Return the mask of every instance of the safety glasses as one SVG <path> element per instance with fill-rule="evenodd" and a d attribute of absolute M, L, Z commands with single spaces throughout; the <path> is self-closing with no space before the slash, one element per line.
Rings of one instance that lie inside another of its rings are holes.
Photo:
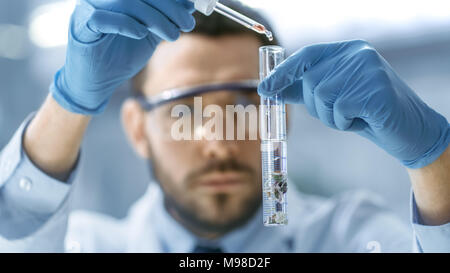
<path fill-rule="evenodd" d="M 235 132 L 242 132 L 243 135 L 247 135 L 250 128 L 250 122 L 246 125 L 245 119 L 251 119 L 253 125 L 256 126 L 257 120 L 257 108 L 260 102 L 260 98 L 257 92 L 258 80 L 248 80 L 220 83 L 214 83 L 194 86 L 183 88 L 176 88 L 163 91 L 157 95 L 147 97 L 140 95 L 135 98 L 147 113 L 147 121 L 151 123 L 152 127 L 152 133 L 159 136 L 163 139 L 169 140 L 178 139 L 174 135 L 180 130 L 190 135 L 190 139 L 194 138 L 199 135 L 205 135 L 204 129 L 203 125 L 207 123 L 212 117 L 208 110 L 215 109 L 213 117 L 217 120 L 218 124 L 225 125 L 227 121 L 232 121 L 232 127 Z M 179 124 L 183 124 L 182 129 L 177 130 Z M 195 122 L 195 117 L 199 117 L 200 122 Z M 252 114 L 245 114 L 245 111 L 251 111 Z M 183 108 L 182 115 L 178 110 Z M 242 111 L 242 115 L 235 111 Z"/>
<path fill-rule="evenodd" d="M 214 83 L 194 86 L 182 88 L 177 88 L 166 90 L 162 92 L 157 95 L 149 97 L 142 95 L 137 95 L 135 98 L 140 104 L 142 108 L 146 111 L 150 111 L 160 106 L 187 98 L 198 96 L 209 93 L 219 91 L 224 91 L 250 93 L 257 93 L 257 87 L 260 80 L 252 79 L 248 80 L 220 83 Z"/>

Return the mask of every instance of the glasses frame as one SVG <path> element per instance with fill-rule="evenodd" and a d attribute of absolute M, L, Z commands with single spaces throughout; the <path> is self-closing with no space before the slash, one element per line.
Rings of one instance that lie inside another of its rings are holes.
<path fill-rule="evenodd" d="M 250 80 L 245 80 L 229 82 L 204 84 L 188 87 L 167 89 L 156 95 L 148 97 L 139 92 L 139 95 L 135 95 L 135 98 L 144 110 L 147 112 L 152 110 L 159 106 L 169 103 L 176 100 L 194 96 L 216 91 L 222 90 L 233 91 L 243 91 L 256 92 L 258 85 L 260 81 L 256 79 L 248 79 Z"/>

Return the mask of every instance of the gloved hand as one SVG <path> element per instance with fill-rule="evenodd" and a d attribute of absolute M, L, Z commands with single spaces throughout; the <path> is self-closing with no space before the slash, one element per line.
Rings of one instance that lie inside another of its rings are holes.
<path fill-rule="evenodd" d="M 50 90 L 56 101 L 67 110 L 76 113 L 88 115 L 102 113 L 111 95 L 118 86 L 135 75 L 145 66 L 159 42 L 163 40 L 174 41 L 179 37 L 181 31 L 191 31 L 196 24 L 192 14 L 194 10 L 192 3 L 186 0 L 80 0 L 76 7 L 71 19 L 65 65 L 56 74 Z"/>
<path fill-rule="evenodd" d="M 420 168 L 429 164 L 439 157 L 446 148 L 450 140 L 450 133 L 449 124 L 445 117 L 436 112 L 424 103 L 399 77 L 382 57 L 366 41 L 357 40 L 334 43 L 313 45 L 300 50 L 287 59 L 274 70 L 260 85 L 258 89 L 259 94 L 263 96 L 270 96 L 279 93 L 286 103 L 304 104 L 311 115 L 319 119 L 326 125 L 332 128 L 347 131 L 354 131 L 372 141 L 387 152 L 398 159 L 406 166 L 410 168 Z"/>

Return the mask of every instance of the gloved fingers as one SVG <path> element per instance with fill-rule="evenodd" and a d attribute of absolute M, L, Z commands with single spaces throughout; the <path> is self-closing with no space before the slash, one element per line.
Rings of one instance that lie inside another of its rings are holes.
<path fill-rule="evenodd" d="M 304 103 L 303 92 L 303 80 L 301 79 L 294 82 L 286 88 L 285 89 L 281 91 L 282 97 L 284 103 L 293 104 L 302 104 Z"/>
<path fill-rule="evenodd" d="M 352 125 L 355 118 L 357 118 L 358 114 L 354 112 L 355 108 L 353 105 L 348 105 L 352 103 L 347 101 L 341 99 L 335 102 L 333 109 L 333 114 L 336 127 L 340 130 L 347 131 Z"/>
<path fill-rule="evenodd" d="M 309 78 L 307 73 L 306 72 L 302 80 L 303 84 L 303 89 L 302 87 L 304 103 L 307 110 L 310 115 L 316 118 L 319 118 L 316 108 L 314 93 L 317 84 L 318 84 L 316 80 L 310 77 Z"/>
<path fill-rule="evenodd" d="M 187 32 L 192 30 L 195 25 L 195 21 L 191 13 L 192 8 L 186 8 L 193 6 L 188 6 L 187 1 L 163 0 L 165 1 L 157 0 L 140 0 L 157 10 L 164 15 L 179 27 L 183 31 Z"/>
<path fill-rule="evenodd" d="M 357 118 L 361 119 L 368 124 L 375 127 L 383 127 L 386 120 L 388 119 L 393 107 L 394 95 L 390 88 L 390 79 L 383 69 L 369 67 L 359 71 L 355 70 L 347 81 L 342 93 L 336 101 L 335 106 L 335 118 L 336 126 L 342 130 L 355 130 L 353 120 Z"/>
<path fill-rule="evenodd" d="M 186 29 L 192 28 L 192 26 L 195 22 L 192 16 L 186 8 L 181 3 L 174 3 L 177 11 L 170 11 L 174 14 L 178 11 L 178 17 L 172 20 L 158 9 L 143 0 L 84 0 L 87 2 L 97 10 L 104 10 L 123 14 L 132 17 L 137 21 L 147 26 L 147 29 L 162 39 L 170 41 L 174 41 L 179 37 L 181 28 Z M 157 6 L 168 4 L 165 2 L 174 2 L 174 0 L 160 1 Z"/>
<path fill-rule="evenodd" d="M 133 39 L 142 39 L 148 35 L 148 29 L 133 18 L 124 14 L 103 10 L 95 10 L 92 14 L 90 18 L 86 23 L 87 28 L 95 33 L 108 34 L 116 34 L 127 37 Z"/>
<path fill-rule="evenodd" d="M 324 60 L 319 64 L 306 71 L 303 76 L 304 88 L 303 88 L 305 103 L 309 113 L 313 116 L 320 119 L 324 124 L 332 128 L 336 128 L 334 123 L 333 112 L 333 105 L 337 98 L 346 78 L 335 74 L 340 74 L 335 69 L 338 63 L 332 59 L 330 60 Z"/>
<path fill-rule="evenodd" d="M 122 7 L 120 7 L 120 11 L 132 17 L 146 25 L 149 30 L 163 40 L 172 41 L 176 40 L 180 35 L 180 27 L 175 24 L 172 20 L 155 8 L 146 3 L 145 3 L 140 0 L 131 0 L 134 2 L 133 5 L 126 3 L 122 4 Z M 183 9 L 185 14 L 192 17 L 192 15 L 188 13 L 186 9 L 179 4 L 178 4 L 180 9 Z M 163 3 L 168 1 L 160 1 Z"/>
<path fill-rule="evenodd" d="M 341 76 L 335 76 L 327 80 L 325 79 L 314 88 L 305 87 L 305 104 L 310 114 L 319 119 L 328 127 L 345 131 L 359 131 L 367 127 L 367 123 L 363 115 L 362 106 L 364 103 L 365 96 L 363 90 L 349 90 L 347 86 L 345 86 L 345 78 Z M 309 73 L 307 73 L 305 78 L 307 78 Z"/>
<path fill-rule="evenodd" d="M 369 118 L 364 115 L 365 99 L 362 92 L 343 92 L 343 94 L 338 98 L 334 104 L 333 110 L 334 119 L 336 127 L 340 130 L 347 131 L 358 131 L 363 129 L 368 125 L 365 119 Z"/>
<path fill-rule="evenodd" d="M 258 89 L 259 94 L 262 96 L 272 96 L 275 94 L 281 93 L 293 84 L 302 78 L 303 74 L 318 62 L 319 62 L 324 53 L 329 46 L 329 44 L 319 44 L 311 46 L 304 47 L 289 57 L 282 63 L 265 79 L 261 83 Z"/>
<path fill-rule="evenodd" d="M 334 104 L 342 87 L 342 82 L 341 78 L 335 78 L 327 82 L 321 82 L 316 88 L 314 92 L 314 102 L 318 117 L 326 126 L 336 129 L 334 117 Z"/>
<path fill-rule="evenodd" d="M 354 40 L 349 41 L 330 43 L 322 43 L 304 47 L 289 57 L 272 72 L 266 79 L 262 81 L 258 90 L 259 94 L 263 96 L 272 96 L 275 94 L 280 93 L 293 83 L 303 77 L 303 74 L 324 61 L 328 61 L 329 65 L 333 65 L 333 62 L 338 61 L 344 56 L 353 54 L 357 49 L 371 48 L 367 42 L 362 40 Z"/>
<path fill-rule="evenodd" d="M 352 131 L 361 129 L 361 126 L 366 124 L 364 119 L 368 118 L 364 110 L 367 105 L 368 90 L 373 89 L 373 83 L 369 82 L 363 71 L 356 71 L 354 66 L 351 66 L 341 72 L 340 78 L 345 78 L 341 75 L 347 74 L 346 81 L 341 86 L 342 90 L 340 90 L 339 95 L 336 99 L 334 104 L 333 111 L 334 119 L 336 127 L 340 130 L 348 131 Z M 361 67 L 359 64 L 357 67 Z"/>
<path fill-rule="evenodd" d="M 184 6 L 189 12 L 189 13 L 193 14 L 196 10 L 195 7 L 194 2 L 192 2 L 188 0 L 175 0 Z"/>
<path fill-rule="evenodd" d="M 365 132 L 369 125 L 368 124 L 364 119 L 360 118 L 354 118 L 352 121 L 352 122 L 348 128 L 347 127 L 347 131 L 362 132 L 364 132 L 367 134 L 371 132 L 366 132 Z"/>

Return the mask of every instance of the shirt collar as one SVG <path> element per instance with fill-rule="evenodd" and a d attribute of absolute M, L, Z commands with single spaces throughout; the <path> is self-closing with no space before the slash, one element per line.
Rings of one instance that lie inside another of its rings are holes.
<path fill-rule="evenodd" d="M 263 227 L 262 206 L 260 206 L 256 213 L 252 216 L 246 224 L 241 227 L 236 229 L 225 235 L 220 239 L 220 244 L 225 252 L 234 253 L 243 251 L 246 245 L 249 241 L 253 240 L 258 233 L 259 232 L 263 231 L 264 225 Z"/>

